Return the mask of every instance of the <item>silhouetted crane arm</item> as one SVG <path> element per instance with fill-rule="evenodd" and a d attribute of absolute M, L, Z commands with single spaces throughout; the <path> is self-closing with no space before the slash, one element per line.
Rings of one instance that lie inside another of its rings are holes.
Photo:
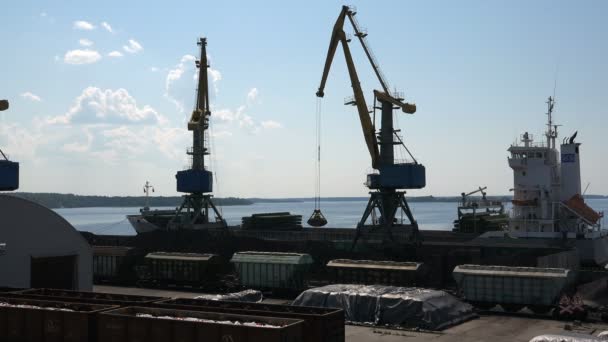
<path fill-rule="evenodd" d="M 365 140 L 369 152 L 372 160 L 372 167 L 377 168 L 379 160 L 379 151 L 377 139 L 375 132 L 374 126 L 369 115 L 368 109 L 348 44 L 347 38 L 343 29 L 344 21 L 349 7 L 344 6 L 334 26 L 326 59 L 324 70 L 319 88 L 316 94 L 319 98 L 324 96 L 324 89 L 330 69 L 338 44 L 341 43 L 343 48 L 354 96 L 354 103 L 357 108 Z"/>
<path fill-rule="evenodd" d="M 319 98 L 324 96 L 324 90 L 327 79 L 331 66 L 340 38 L 339 36 L 341 32 L 344 32 L 343 27 L 346 15 L 348 8 L 345 6 L 343 6 L 342 10 L 334 26 L 331 37 L 327 55 L 320 85 L 316 94 Z"/>

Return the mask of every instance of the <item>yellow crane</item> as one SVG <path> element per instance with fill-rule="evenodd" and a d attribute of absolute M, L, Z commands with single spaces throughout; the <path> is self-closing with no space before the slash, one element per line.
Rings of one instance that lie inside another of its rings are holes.
<path fill-rule="evenodd" d="M 361 220 L 357 226 L 359 233 L 363 227 L 385 228 L 390 236 L 392 226 L 411 227 L 416 236 L 419 228 L 404 196 L 405 191 L 396 191 L 400 189 L 420 189 L 426 185 L 425 170 L 424 166 L 418 163 L 403 143 L 393 126 L 393 109 L 399 109 L 406 114 L 412 114 L 416 112 L 416 105 L 404 101 L 403 96 L 395 91 L 390 91 L 389 85 L 381 70 L 377 61 L 366 40 L 367 32 L 361 29 L 355 17 L 356 11 L 353 7 L 343 6 L 333 28 L 320 85 L 316 93 L 317 97 L 322 98 L 329 73 L 338 45 L 342 46 L 353 91 L 353 99 L 344 103 L 356 106 L 358 113 L 364 137 L 371 159 L 372 166 L 378 172 L 367 175 L 366 186 L 372 190 L 369 202 Z M 354 35 L 358 38 L 378 80 L 381 84 L 382 90 L 374 90 L 374 109 L 381 109 L 381 123 L 379 132 L 376 132 L 375 124 L 371 117 L 361 86 L 349 46 L 350 40 L 343 29 L 347 18 L 354 30 Z M 413 162 L 397 162 L 394 157 L 394 145 L 402 145 L 410 156 Z M 410 220 L 410 225 L 404 225 L 397 220 L 397 215 L 400 210 Z M 370 217 L 371 225 L 365 224 Z M 376 101 L 380 103 L 380 107 L 375 106 Z"/>

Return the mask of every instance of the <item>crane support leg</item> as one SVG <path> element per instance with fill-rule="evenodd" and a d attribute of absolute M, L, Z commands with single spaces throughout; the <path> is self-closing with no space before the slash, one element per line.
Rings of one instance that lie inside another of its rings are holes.
<path fill-rule="evenodd" d="M 379 191 L 370 193 L 371 196 L 363 215 L 357 226 L 357 232 L 353 244 L 353 249 L 364 231 L 379 231 L 384 233 L 389 240 L 394 240 L 394 229 L 402 229 L 411 234 L 411 240 L 416 240 L 418 236 L 418 226 L 417 222 L 414 218 L 411 210 L 405 196 L 405 192 L 392 190 L 381 190 Z M 377 209 L 380 213 L 380 217 L 379 222 L 369 222 L 372 224 L 366 224 L 371 215 Z M 409 222 L 409 224 L 404 224 L 404 222 L 399 222 L 397 219 L 399 213 L 403 213 Z"/>

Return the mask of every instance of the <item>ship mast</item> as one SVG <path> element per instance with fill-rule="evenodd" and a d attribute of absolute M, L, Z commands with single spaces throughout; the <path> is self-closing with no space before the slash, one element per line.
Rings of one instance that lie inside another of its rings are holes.
<path fill-rule="evenodd" d="M 550 96 L 547 101 L 548 109 L 547 114 L 548 118 L 546 135 L 547 141 L 547 148 L 555 148 L 555 140 L 557 136 L 557 125 L 554 125 L 553 122 L 552 114 L 555 103 L 554 98 Z"/>

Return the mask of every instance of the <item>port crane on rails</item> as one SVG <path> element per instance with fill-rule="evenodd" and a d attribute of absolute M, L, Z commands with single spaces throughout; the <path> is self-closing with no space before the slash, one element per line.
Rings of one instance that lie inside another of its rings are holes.
<path fill-rule="evenodd" d="M 195 62 L 199 72 L 196 102 L 196 106 L 187 125 L 188 130 L 193 132 L 193 147 L 186 152 L 192 157 L 190 168 L 186 170 L 178 171 L 176 175 L 177 185 L 177 191 L 185 193 L 183 202 L 168 225 L 168 229 L 191 228 L 199 229 L 204 228 L 226 228 L 227 224 L 222 215 L 212 201 L 213 181 L 213 174 L 205 165 L 205 156 L 209 155 L 209 148 L 208 144 L 209 136 L 208 130 L 211 113 L 209 94 L 208 71 L 209 65 L 206 52 L 207 38 L 200 38 L 197 44 L 200 48 L 200 59 Z"/>
<path fill-rule="evenodd" d="M 367 175 L 366 186 L 371 190 L 368 204 L 358 225 L 353 248 L 363 231 L 382 230 L 391 238 L 393 228 L 406 228 L 412 233 L 410 237 L 418 239 L 418 225 L 407 202 L 404 189 L 420 189 L 426 186 L 425 167 L 417 162 L 404 144 L 393 124 L 393 110 L 398 109 L 407 114 L 416 113 L 416 105 L 404 101 L 404 96 L 397 92 L 389 90 L 389 86 L 366 40 L 367 32 L 361 29 L 355 17 L 356 9 L 344 5 L 333 29 L 320 85 L 316 94 L 320 98 L 324 97 L 324 90 L 328 76 L 338 45 L 342 46 L 354 94 L 353 98 L 345 100 L 345 105 L 354 105 L 357 109 L 366 145 L 371 157 L 371 162 L 374 172 Z M 356 36 L 361 44 L 365 53 L 382 88 L 381 90 L 374 90 L 374 104 L 373 111 L 369 112 L 349 46 L 349 40 L 344 30 L 346 18 L 351 23 Z M 412 162 L 400 162 L 395 159 L 395 145 L 401 145 L 411 157 Z M 376 132 L 375 123 L 376 109 L 380 109 L 380 131 Z M 403 213 L 408 218 L 409 225 L 403 224 Z M 317 211 L 317 207 L 314 212 L 312 219 Z M 369 116 L 373 113 L 373 119 Z"/>
<path fill-rule="evenodd" d="M 11 161 L 8 158 L 0 148 L 0 191 L 13 191 L 19 189 L 19 163 Z M 4 111 L 9 109 L 9 100 L 0 100 L 0 111 Z"/>

